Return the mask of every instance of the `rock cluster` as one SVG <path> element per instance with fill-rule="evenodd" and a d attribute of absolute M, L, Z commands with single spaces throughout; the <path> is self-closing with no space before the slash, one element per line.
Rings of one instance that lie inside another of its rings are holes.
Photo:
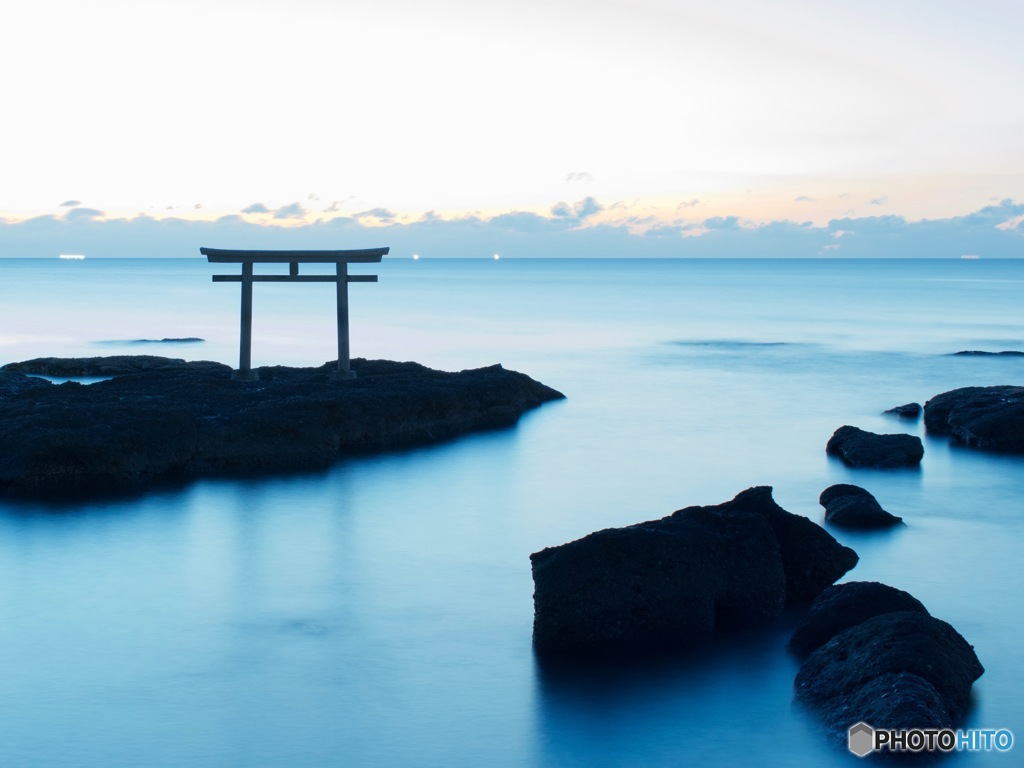
<path fill-rule="evenodd" d="M 341 455 L 376 451 L 441 441 L 474 431 L 512 426 L 526 410 L 564 395 L 522 374 L 496 366 L 448 374 L 413 363 L 354 360 L 352 366 L 359 376 L 351 381 L 331 381 L 332 362 L 318 368 L 260 367 L 258 383 L 233 380 L 228 365 L 145 356 L 34 361 L 5 366 L 0 383 L 0 493 L 34 496 L 103 493 L 143 488 L 154 483 L 205 475 L 266 473 L 327 467 Z M 18 370 L 57 376 L 114 376 L 88 386 L 72 382 L 58 385 L 21 375 Z"/>
<path fill-rule="evenodd" d="M 534 645 L 539 654 L 560 655 L 623 654 L 653 648 L 681 648 L 704 642 L 723 629 L 763 624 L 777 618 L 786 605 L 809 601 L 856 564 L 857 555 L 807 518 L 787 512 L 773 500 L 771 487 L 754 487 L 721 505 L 685 508 L 659 520 L 599 531 L 564 545 L 547 548 L 531 555 L 535 591 Z"/>
<path fill-rule="evenodd" d="M 968 705 L 972 684 L 985 672 L 970 644 L 948 624 L 929 615 L 922 604 L 907 593 L 879 583 L 853 582 L 828 588 L 812 605 L 809 613 L 794 634 L 789 646 L 804 659 L 794 681 L 796 699 L 818 712 L 836 743 L 844 741 L 849 727 L 862 721 L 880 729 L 951 728 L 961 720 Z"/>
<path fill-rule="evenodd" d="M 919 466 L 924 454 L 923 445 L 919 437 L 907 434 L 878 434 L 866 431 L 853 426 L 846 425 L 837 429 L 828 442 L 826 448 L 826 453 L 836 456 L 849 466 L 856 468 L 893 468 Z"/>

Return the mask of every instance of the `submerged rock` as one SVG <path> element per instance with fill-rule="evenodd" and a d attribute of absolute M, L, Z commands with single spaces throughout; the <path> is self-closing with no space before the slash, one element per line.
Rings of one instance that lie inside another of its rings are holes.
<path fill-rule="evenodd" d="M 883 509 L 872 494 L 864 489 L 852 484 L 836 484 L 824 490 L 819 498 L 819 502 L 825 509 L 825 522 L 840 527 L 854 529 L 871 529 L 891 527 L 902 523 L 902 518 L 895 516 Z"/>
<path fill-rule="evenodd" d="M 704 642 L 721 630 L 763 624 L 777 618 L 787 604 L 809 600 L 855 565 L 858 556 L 808 519 L 787 512 L 774 502 L 770 487 L 756 487 L 721 505 L 685 508 L 661 519 L 625 527 L 599 531 L 564 545 L 547 548 L 531 555 L 535 591 L 534 643 L 538 653 L 549 655 L 626 654 L 653 648 L 681 648 Z"/>
<path fill-rule="evenodd" d="M 922 603 L 906 592 L 878 582 L 860 582 L 856 581 L 829 586 L 813 601 L 807 614 L 798 626 L 789 642 L 789 646 L 799 658 L 805 657 L 841 632 L 877 615 L 901 611 L 913 611 L 928 614 Z"/>
<path fill-rule="evenodd" d="M 960 444 L 986 450 L 1008 452 L 1024 452 L 1024 386 L 992 386 L 988 387 L 964 387 L 940 394 L 925 403 L 924 416 L 925 427 L 930 434 L 947 435 Z"/>
<path fill-rule="evenodd" d="M 952 354 L 955 356 L 989 356 L 1012 357 L 1019 357 L 1024 356 L 1024 351 L 1014 350 L 1006 350 L 997 352 L 976 350 L 964 350 Z"/>
<path fill-rule="evenodd" d="M 317 368 L 261 367 L 258 382 L 233 381 L 228 365 L 143 356 L 18 363 L 5 369 L 61 371 L 50 375 L 114 375 L 109 380 L 86 386 L 75 383 L 38 386 L 0 400 L 0 492 L 28 496 L 79 495 L 136 489 L 155 483 L 204 475 L 267 473 L 327 467 L 340 456 L 442 441 L 474 431 L 512 426 L 526 410 L 565 396 L 523 374 L 496 366 L 453 373 L 432 370 L 416 363 L 352 360 L 358 379 L 332 382 L 333 362 Z"/>
<path fill-rule="evenodd" d="M 794 685 L 797 700 L 814 709 L 822 718 L 836 742 L 844 742 L 848 728 L 861 721 L 877 728 L 952 728 L 962 719 L 968 704 L 972 685 L 984 672 L 972 646 L 950 625 L 919 610 L 889 612 L 871 617 L 840 632 L 807 656 L 797 674 Z"/>
<path fill-rule="evenodd" d="M 918 419 L 922 413 L 922 405 L 916 403 L 909 403 L 891 408 L 883 412 L 884 414 L 893 415 L 903 418 L 914 420 Z"/>
<path fill-rule="evenodd" d="M 923 445 L 919 437 L 907 434 L 877 434 L 847 425 L 838 428 L 828 442 L 826 448 L 828 454 L 837 456 L 847 465 L 856 468 L 892 468 L 918 466 L 924 455 Z"/>

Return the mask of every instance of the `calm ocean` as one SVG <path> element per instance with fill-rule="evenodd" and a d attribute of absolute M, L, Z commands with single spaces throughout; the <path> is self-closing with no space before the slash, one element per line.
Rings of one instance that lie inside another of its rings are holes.
<path fill-rule="evenodd" d="M 923 426 L 880 415 L 883 410 L 963 385 L 1024 384 L 1024 357 L 950 357 L 957 350 L 1024 350 L 1024 261 L 880 261 L 401 260 L 352 268 L 381 281 L 350 286 L 353 356 L 410 360 L 451 371 L 500 362 L 561 390 L 569 399 L 532 411 L 516 428 L 411 451 L 346 461 L 325 472 L 247 481 L 206 480 L 132 499 L 62 505 L 0 500 L 0 765 L 29 767 L 308 766 L 852 766 L 862 762 L 827 745 L 816 721 L 791 703 L 796 664 L 783 647 L 792 625 L 729 641 L 699 656 L 623 670 L 555 675 L 537 669 L 531 648 L 532 594 L 529 553 L 602 529 L 659 517 L 683 506 L 722 503 L 752 485 L 771 485 L 782 507 L 821 522 L 820 491 L 838 481 L 862 485 L 908 524 L 903 530 L 857 535 L 832 532 L 862 557 L 847 579 L 879 580 L 910 592 L 972 642 L 987 672 L 975 685 L 969 727 L 1010 729 L 1024 740 L 1024 609 L 1024 458 L 980 454 L 923 435 Z M 210 275 L 238 269 L 197 260 L 0 260 L 0 363 L 42 356 L 153 354 L 237 363 L 238 286 L 211 282 Z M 331 286 L 263 284 L 255 286 L 253 364 L 318 365 L 336 356 Z M 920 471 L 856 471 L 824 455 L 831 432 L 846 423 L 874 431 L 922 434 L 926 452 Z M 1010 766 L 1024 745 L 1007 754 L 960 754 L 956 765 Z M 143 344 L 134 340 L 201 336 L 202 344 Z"/>

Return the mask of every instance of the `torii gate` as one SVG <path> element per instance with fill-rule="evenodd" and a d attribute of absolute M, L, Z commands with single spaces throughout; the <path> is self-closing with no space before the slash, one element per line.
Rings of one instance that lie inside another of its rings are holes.
<path fill-rule="evenodd" d="M 347 283 L 352 282 L 377 282 L 377 275 L 348 275 L 348 263 L 378 263 L 389 251 L 389 247 L 357 250 L 279 250 L 229 250 L 201 247 L 200 251 L 212 263 L 241 263 L 241 275 L 212 275 L 213 282 L 241 282 L 240 364 L 234 378 L 245 380 L 255 380 L 259 377 L 251 368 L 252 286 L 254 282 L 335 282 L 337 287 L 337 332 L 338 356 L 336 377 L 342 379 L 355 378 L 350 366 L 348 300 Z M 335 263 L 336 275 L 299 275 L 299 263 Z M 289 263 L 289 275 L 253 275 L 254 263 Z"/>

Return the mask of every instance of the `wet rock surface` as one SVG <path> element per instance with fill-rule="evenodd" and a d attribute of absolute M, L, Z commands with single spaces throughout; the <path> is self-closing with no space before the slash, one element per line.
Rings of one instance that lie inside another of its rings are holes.
<path fill-rule="evenodd" d="M 925 427 L 930 434 L 945 435 L 965 446 L 999 452 L 1024 453 L 1024 386 L 991 386 L 987 387 L 968 387 L 952 390 L 936 396 L 925 403 L 924 412 Z"/>
<path fill-rule="evenodd" d="M 531 554 L 535 590 L 534 644 L 538 653 L 547 657 L 625 655 L 652 649 L 678 649 L 705 642 L 719 632 L 771 622 L 790 604 L 810 600 L 856 564 L 857 555 L 811 521 L 782 509 L 773 499 L 770 486 L 747 489 L 725 504 L 685 508 L 658 520 L 595 532 L 581 539 Z"/>
<path fill-rule="evenodd" d="M 857 529 L 875 529 L 886 528 L 901 524 L 903 519 L 884 510 L 872 494 L 859 486 L 848 484 L 836 484 L 824 490 L 819 498 L 819 502 L 825 509 L 825 522 L 842 528 Z"/>
<path fill-rule="evenodd" d="M 790 649 L 803 660 L 794 682 L 795 698 L 821 717 L 830 739 L 838 746 L 846 746 L 849 728 L 863 722 L 876 729 L 938 729 L 955 727 L 962 721 L 969 703 L 972 684 L 985 672 L 971 645 L 951 625 L 932 616 L 916 598 L 901 590 L 876 582 L 851 582 L 828 587 L 814 602 L 789 642 Z"/>
<path fill-rule="evenodd" d="M 437 371 L 412 362 L 354 360 L 355 380 L 331 381 L 334 362 L 317 368 L 266 367 L 258 369 L 259 382 L 233 381 L 228 365 L 145 356 L 119 356 L 110 358 L 49 359 L 5 366 L 0 381 L 0 493 L 28 496 L 76 496 L 138 489 L 156 483 L 206 475 L 259 474 L 325 468 L 342 456 L 438 442 L 471 432 L 512 426 L 525 411 L 564 395 L 524 375 L 496 366 L 453 373 Z M 114 376 L 88 386 L 72 382 L 57 385 L 20 375 L 20 371 L 56 376 Z"/>
<path fill-rule="evenodd" d="M 891 415 L 912 420 L 917 420 L 921 415 L 923 410 L 921 404 L 916 403 L 909 403 L 891 408 L 883 412 L 884 414 Z"/>
<path fill-rule="evenodd" d="M 790 649 L 799 657 L 805 657 L 841 632 L 877 615 L 902 611 L 913 611 L 928 614 L 923 604 L 907 592 L 879 582 L 856 581 L 829 586 L 813 602 L 805 617 L 797 627 L 789 643 Z"/>
<path fill-rule="evenodd" d="M 924 453 L 922 441 L 916 436 L 905 434 L 878 434 L 847 425 L 837 429 L 828 442 L 826 448 L 828 454 L 836 456 L 849 466 L 856 468 L 888 468 L 915 467 L 920 464 Z"/>
<path fill-rule="evenodd" d="M 796 699 L 819 713 L 836 741 L 844 739 L 848 728 L 861 720 L 876 728 L 951 728 L 962 719 L 968 706 L 972 684 L 985 672 L 971 645 L 950 624 L 918 611 L 897 611 L 874 616 L 841 632 L 807 656 L 799 670 L 794 683 Z"/>

